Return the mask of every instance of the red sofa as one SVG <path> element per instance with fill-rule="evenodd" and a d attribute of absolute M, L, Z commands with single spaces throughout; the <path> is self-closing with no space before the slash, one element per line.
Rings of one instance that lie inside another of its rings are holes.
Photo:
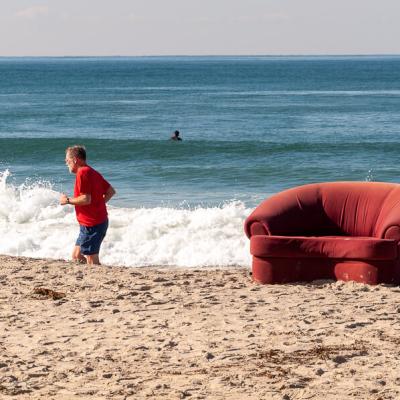
<path fill-rule="evenodd" d="M 400 184 L 373 182 L 329 182 L 300 186 L 281 192 L 263 201 L 245 221 L 245 231 L 250 240 L 250 251 L 253 257 L 252 268 L 254 280 L 263 283 L 279 283 L 325 279 L 351 280 L 371 284 L 383 283 L 400 284 L 400 260 L 399 256 L 400 226 Z"/>

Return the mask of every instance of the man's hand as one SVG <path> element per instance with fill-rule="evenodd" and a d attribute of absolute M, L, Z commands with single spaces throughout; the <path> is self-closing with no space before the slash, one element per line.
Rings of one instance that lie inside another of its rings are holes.
<path fill-rule="evenodd" d="M 69 199 L 67 195 L 63 193 L 62 193 L 60 197 L 60 205 L 64 205 L 69 204 Z"/>
<path fill-rule="evenodd" d="M 106 203 L 114 196 L 116 192 L 112 186 L 110 185 L 107 190 L 104 196 L 103 195 L 104 199 L 105 203 Z"/>

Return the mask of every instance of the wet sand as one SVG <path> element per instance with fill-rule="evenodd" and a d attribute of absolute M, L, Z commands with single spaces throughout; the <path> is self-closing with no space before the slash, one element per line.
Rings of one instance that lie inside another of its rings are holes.
<path fill-rule="evenodd" d="M 264 286 L 253 283 L 247 270 L 242 268 L 220 269 L 87 267 L 59 261 L 0 256 L 0 399 L 7 399 L 323 399 L 400 399 L 400 288 L 382 285 L 370 286 L 361 284 L 325 281 L 302 284 Z"/>

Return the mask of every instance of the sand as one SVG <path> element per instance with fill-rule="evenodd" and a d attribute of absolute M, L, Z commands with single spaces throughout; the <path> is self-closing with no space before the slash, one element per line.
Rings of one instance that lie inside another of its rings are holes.
<path fill-rule="evenodd" d="M 7 399 L 337 399 L 400 399 L 400 288 L 385 285 L 369 286 L 363 284 L 323 281 L 306 284 L 274 285 L 259 285 L 252 282 L 248 270 L 241 268 L 220 269 L 87 267 L 61 261 L 0 256 L 0 399 Z"/>

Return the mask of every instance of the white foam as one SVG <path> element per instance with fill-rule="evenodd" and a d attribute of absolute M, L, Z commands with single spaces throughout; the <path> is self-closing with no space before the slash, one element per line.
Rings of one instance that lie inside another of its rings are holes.
<path fill-rule="evenodd" d="M 204 266 L 229 266 L 233 265 L 250 266 L 249 243 L 243 232 L 243 221 L 252 210 L 246 208 L 242 202 L 233 201 L 219 207 L 186 209 L 179 209 L 162 207 L 154 208 L 127 208 L 109 207 L 110 226 L 100 254 L 102 262 L 109 265 L 135 266 L 154 265 L 199 267 Z M 61 207 L 58 203 L 60 193 L 52 189 L 51 185 L 45 182 L 38 182 L 17 186 L 6 181 L 10 174 L 8 170 L 0 174 L 0 253 L 9 255 L 61 259 L 69 259 L 78 231 L 78 226 L 72 206 Z"/>

